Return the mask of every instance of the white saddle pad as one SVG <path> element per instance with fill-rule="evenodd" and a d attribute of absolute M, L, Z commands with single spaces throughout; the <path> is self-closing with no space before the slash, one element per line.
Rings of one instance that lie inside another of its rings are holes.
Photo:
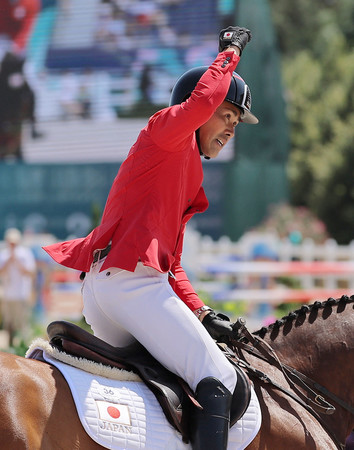
<path fill-rule="evenodd" d="M 65 378 L 71 390 L 82 425 L 91 438 L 103 447 L 114 450 L 133 450 L 137 449 L 154 450 L 184 450 L 191 449 L 190 444 L 183 443 L 180 435 L 168 422 L 154 395 L 142 381 L 132 381 L 128 373 L 128 380 L 112 379 L 105 376 L 89 373 L 55 359 L 47 344 L 43 350 L 43 356 L 45 360 L 59 369 Z M 252 388 L 251 402 L 244 416 L 230 429 L 228 450 L 240 450 L 245 448 L 254 438 L 260 428 L 261 420 L 261 414 L 258 400 Z M 32 346 L 27 354 L 31 353 L 35 347 Z M 140 380 L 135 376 L 134 380 Z M 119 372 L 126 372 L 115 369 Z"/>

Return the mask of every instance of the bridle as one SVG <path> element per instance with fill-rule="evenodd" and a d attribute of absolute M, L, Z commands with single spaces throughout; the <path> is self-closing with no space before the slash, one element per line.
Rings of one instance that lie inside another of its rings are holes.
<path fill-rule="evenodd" d="M 339 450 L 344 450 L 345 444 L 341 443 L 333 431 L 326 423 L 323 419 L 320 414 L 329 415 L 333 414 L 337 409 L 322 396 L 328 397 L 337 404 L 354 415 L 354 408 L 343 400 L 315 381 L 293 368 L 281 362 L 276 353 L 269 344 L 259 337 L 251 334 L 245 326 L 245 322 L 241 320 L 241 323 L 235 324 L 238 331 L 239 339 L 230 339 L 231 347 L 234 347 L 229 355 L 226 350 L 226 355 L 232 364 L 236 364 L 244 369 L 250 377 L 257 377 L 261 382 L 269 384 L 292 398 L 314 416 L 321 425 L 327 432 Z M 244 352 L 249 353 L 279 368 L 292 390 L 287 389 L 280 385 L 263 372 L 255 368 L 248 363 Z M 232 361 L 236 355 L 236 360 Z"/>

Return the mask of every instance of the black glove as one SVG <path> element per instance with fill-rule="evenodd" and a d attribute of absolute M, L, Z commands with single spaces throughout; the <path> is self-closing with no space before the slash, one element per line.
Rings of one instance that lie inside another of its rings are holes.
<path fill-rule="evenodd" d="M 229 26 L 229 27 L 220 31 L 219 38 L 219 52 L 223 51 L 223 50 L 231 45 L 237 46 L 240 50 L 240 57 L 246 45 L 251 39 L 252 36 L 250 30 L 242 27 L 235 27 Z"/>
<path fill-rule="evenodd" d="M 220 341 L 233 335 L 233 331 L 232 324 L 229 318 L 223 314 L 219 313 L 217 315 L 213 310 L 209 312 L 211 313 L 206 314 L 202 321 L 202 323 L 205 327 L 213 339 Z"/>

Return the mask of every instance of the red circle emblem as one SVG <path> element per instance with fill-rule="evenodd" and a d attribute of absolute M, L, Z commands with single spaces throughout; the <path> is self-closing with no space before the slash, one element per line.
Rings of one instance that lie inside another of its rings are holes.
<path fill-rule="evenodd" d="M 117 419 L 120 417 L 120 412 L 116 407 L 110 406 L 107 409 L 108 414 L 112 417 L 112 418 Z"/>

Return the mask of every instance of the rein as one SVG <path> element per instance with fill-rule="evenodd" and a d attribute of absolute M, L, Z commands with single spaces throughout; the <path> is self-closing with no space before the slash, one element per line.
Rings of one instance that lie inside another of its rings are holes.
<path fill-rule="evenodd" d="M 299 372 L 289 366 L 281 363 L 277 355 L 270 345 L 260 338 L 253 336 L 247 329 L 244 334 L 247 339 L 252 342 L 253 347 L 241 342 L 241 347 L 253 354 L 255 356 L 259 357 L 273 365 L 274 365 L 280 369 L 288 383 L 307 404 L 311 404 L 314 410 L 322 414 L 330 415 L 335 412 L 335 408 L 322 397 L 315 392 L 308 384 L 314 386 L 315 382 L 301 373 L 302 379 L 298 376 Z M 307 397 L 299 390 L 294 381 L 298 384 L 310 395 Z M 236 346 L 240 346 L 237 341 Z M 292 376 L 296 380 L 291 380 Z M 307 385 L 304 380 L 306 377 Z"/>
<path fill-rule="evenodd" d="M 292 398 L 314 416 L 321 425 L 328 433 L 339 450 L 343 450 L 346 446 L 341 443 L 319 414 L 332 415 L 335 411 L 335 407 L 329 403 L 320 395 L 313 389 L 315 389 L 330 398 L 345 409 L 352 413 L 354 412 L 354 408 L 349 405 L 335 395 L 319 384 L 290 366 L 281 363 L 275 351 L 262 339 L 251 334 L 243 324 L 238 331 L 239 335 L 239 339 L 231 339 L 232 345 L 239 350 L 239 354 L 240 358 L 237 358 L 237 364 L 244 368 L 248 373 L 252 374 L 262 381 L 268 383 Z M 251 366 L 246 360 L 241 350 L 243 350 L 279 368 L 290 386 L 294 392 L 288 390 L 277 383 L 267 375 L 261 371 Z M 306 391 L 307 396 L 300 391 L 297 385 Z M 228 359 L 232 361 L 231 354 Z"/>
<path fill-rule="evenodd" d="M 314 389 L 315 389 L 331 399 L 333 401 L 349 412 L 354 416 L 354 408 L 350 405 L 345 402 L 330 391 L 326 388 L 321 385 L 300 372 L 293 368 L 284 364 L 283 365 L 284 369 L 291 373 L 295 377 L 297 378 L 299 383 L 306 385 L 305 383 L 312 385 Z"/>

